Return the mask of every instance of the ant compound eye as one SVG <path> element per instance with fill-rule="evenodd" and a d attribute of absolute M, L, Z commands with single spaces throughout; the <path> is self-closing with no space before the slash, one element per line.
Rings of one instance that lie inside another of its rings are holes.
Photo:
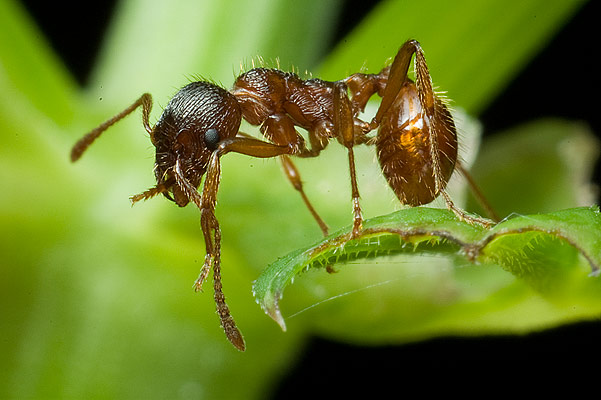
<path fill-rule="evenodd" d="M 214 150 L 217 146 L 220 140 L 219 132 L 214 128 L 210 128 L 212 129 L 208 129 L 205 133 L 204 140 L 206 145 L 209 150 Z"/>

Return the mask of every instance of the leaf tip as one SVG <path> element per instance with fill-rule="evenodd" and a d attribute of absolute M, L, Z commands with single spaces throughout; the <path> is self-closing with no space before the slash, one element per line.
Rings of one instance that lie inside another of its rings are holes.
<path fill-rule="evenodd" d="M 281 295 L 279 292 L 275 294 L 271 307 L 266 311 L 271 318 L 281 327 L 282 331 L 286 332 L 286 325 L 283 317 L 280 310 L 279 306 L 279 302 Z"/>
<path fill-rule="evenodd" d="M 261 306 L 265 313 L 269 316 L 281 327 L 282 331 L 286 332 L 286 325 L 283 317 L 280 310 L 279 305 L 279 301 L 281 297 L 281 293 L 277 291 L 274 295 L 269 298 L 264 298 L 260 303 Z"/>

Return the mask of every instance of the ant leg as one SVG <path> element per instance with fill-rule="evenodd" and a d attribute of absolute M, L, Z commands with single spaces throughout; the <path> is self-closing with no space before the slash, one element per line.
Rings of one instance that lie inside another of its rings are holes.
<path fill-rule="evenodd" d="M 131 105 L 121 112 L 103 123 L 80 139 L 73 147 L 71 151 L 71 161 L 73 162 L 77 161 L 91 144 L 106 130 L 111 126 L 131 113 L 140 106 L 142 106 L 142 112 L 143 124 L 147 132 L 152 136 L 152 129 L 149 123 L 149 116 L 152 106 L 152 98 L 149 93 L 145 93 Z"/>
<path fill-rule="evenodd" d="M 260 127 L 261 131 L 268 140 L 279 146 L 286 146 L 290 148 L 290 154 L 294 154 L 300 157 L 313 157 L 318 155 L 325 145 L 316 140 L 314 132 L 310 132 L 310 140 L 313 147 L 309 150 L 306 146 L 303 138 L 296 131 L 294 123 L 290 117 L 284 114 L 275 114 L 267 118 Z M 300 194 L 303 201 L 311 214 L 318 224 L 324 236 L 328 236 L 328 228 L 324 221 L 318 214 L 304 192 L 299 172 L 288 156 L 281 156 L 280 159 L 285 174 L 292 185 Z"/>
<path fill-rule="evenodd" d="M 293 186 L 300 194 L 305 204 L 309 210 L 311 214 L 318 224 L 325 238 L 328 236 L 328 227 L 326 224 L 316 211 L 312 205 L 308 198 L 304 192 L 301 179 L 299 173 L 297 169 L 290 158 L 290 157 L 283 155 L 280 158 L 285 174 Z"/>
<path fill-rule="evenodd" d="M 468 214 L 460 208 L 456 206 L 448 194 L 445 190 L 440 190 L 440 193 L 445 201 L 447 208 L 451 210 L 456 216 L 460 221 L 465 221 L 471 224 L 478 224 L 486 228 L 492 227 L 496 222 L 482 218 L 472 216 Z"/>
<path fill-rule="evenodd" d="M 376 115 L 370 124 L 370 128 L 374 129 L 379 126 L 384 116 L 392 107 L 404 84 L 409 80 L 407 74 L 413 55 L 415 55 L 415 69 L 417 94 L 423 113 L 424 124 L 429 127 L 427 131 L 434 182 L 434 194 L 440 194 L 444 199 L 447 206 L 459 219 L 488 227 L 492 225 L 491 221 L 482 218 L 472 217 L 455 205 L 445 190 L 446 183 L 443 177 L 438 140 L 439 133 L 456 129 L 444 104 L 434 93 L 431 78 L 421 46 L 416 40 L 408 40 L 399 50 L 389 70 L 382 69 L 382 79 L 387 72 L 388 76 L 381 103 Z"/>
<path fill-rule="evenodd" d="M 130 199 L 132 206 L 139 201 L 144 200 L 144 201 L 154 197 L 160 194 L 167 192 L 167 187 L 162 183 L 160 183 L 142 193 L 135 195 L 131 196 Z"/>
<path fill-rule="evenodd" d="M 216 198 L 220 180 L 220 157 L 229 152 L 235 152 L 261 158 L 275 157 L 291 152 L 290 148 L 285 146 L 279 146 L 256 139 L 243 136 L 239 136 L 223 140 L 213 152 L 211 156 L 203 187 L 202 196 L 183 175 L 180 163 L 177 159 L 174 171 L 176 182 L 189 199 L 201 210 L 201 227 L 205 241 L 206 251 L 205 260 L 199 277 L 194 284 L 194 288 L 199 291 L 211 268 L 213 269 L 214 298 L 221 324 L 229 341 L 239 350 L 244 351 L 245 347 L 244 339 L 231 314 L 222 290 L 220 249 L 221 235 L 219 224 L 215 214 Z"/>
<path fill-rule="evenodd" d="M 484 195 L 475 182 L 473 178 L 469 172 L 463 167 L 462 163 L 457 162 L 456 167 L 459 172 L 464 176 L 474 196 L 480 205 L 488 215 L 494 222 L 499 222 L 500 218 Z"/>
<path fill-rule="evenodd" d="M 211 238 L 210 232 L 218 230 L 218 223 L 214 214 L 217 193 L 220 181 L 220 157 L 230 152 L 233 152 L 259 158 L 268 158 L 291 154 L 291 148 L 287 146 L 280 146 L 249 137 L 243 136 L 238 136 L 233 138 L 223 140 L 213 152 L 210 160 L 203 187 L 202 197 L 194 188 L 183 176 L 179 167 L 179 159 L 176 163 L 175 174 L 176 181 L 185 193 L 197 206 L 201 212 L 201 224 L 205 238 L 208 256 L 213 256 L 217 253 L 214 249 L 220 246 L 216 236 L 214 242 Z"/>
<path fill-rule="evenodd" d="M 209 166 L 201 200 L 201 224 L 206 243 L 207 253 L 201 274 L 195 284 L 202 284 L 202 280 L 208 275 L 210 266 L 212 263 L 213 275 L 214 299 L 222 327 L 229 341 L 237 348 L 241 351 L 245 351 L 245 344 L 244 339 L 231 314 L 222 289 L 221 270 L 221 233 L 218 221 L 214 213 L 216 198 L 220 177 L 220 155 L 216 150 L 212 156 Z M 210 232 L 213 232 L 213 238 L 211 238 Z"/>
<path fill-rule="evenodd" d="M 205 260 L 199 276 L 193 285 L 195 292 L 202 291 L 202 285 L 207 277 L 211 267 L 214 253 L 214 243 L 210 236 L 211 230 L 207 224 L 207 229 L 205 229 L 205 225 L 202 225 L 202 214 L 203 208 L 202 201 L 202 197 L 194 186 L 185 178 L 181 168 L 181 164 L 179 159 L 177 159 L 173 170 L 175 181 L 189 199 L 198 207 L 201 212 L 201 224 L 205 240 L 206 252 Z M 143 194 L 137 196 L 143 196 Z"/>
<path fill-rule="evenodd" d="M 168 188 L 171 187 L 174 182 L 174 178 L 170 178 L 165 181 L 156 185 L 142 193 L 135 195 L 131 196 L 130 199 L 132 206 L 136 203 L 142 200 L 146 201 L 147 200 L 156 196 L 162 194 L 166 195 L 169 199 L 173 200 L 168 192 Z"/>
<path fill-rule="evenodd" d="M 409 80 L 407 76 L 413 54 L 415 54 L 415 61 L 419 99 L 426 111 L 427 116 L 431 118 L 434 111 L 434 105 L 435 99 L 439 101 L 432 88 L 432 83 L 424 56 L 419 43 L 415 40 L 408 40 L 398 51 L 392 63 L 389 67 L 385 67 L 374 79 L 383 81 L 378 83 L 378 85 L 372 83 L 372 88 L 370 94 L 383 92 L 381 102 L 377 112 L 370 124 L 370 130 L 376 129 L 380 124 L 384 115 L 387 113 L 399 94 L 405 82 Z M 363 83 L 364 78 L 358 77 L 353 80 Z M 385 85 L 384 90 L 380 87 L 385 81 Z M 359 89 L 358 83 L 354 83 L 354 85 Z M 366 97 L 367 94 L 358 93 Z M 355 78 L 353 75 L 347 79 Z"/>
<path fill-rule="evenodd" d="M 213 270 L 214 290 L 214 298 L 222 327 L 228 339 L 239 351 L 245 351 L 245 343 L 242 335 L 235 323 L 225 299 L 222 288 L 220 250 L 221 234 L 219 224 L 214 213 L 216 193 L 218 188 L 220 173 L 220 165 L 219 154 L 215 151 L 211 157 L 202 196 L 198 192 L 190 182 L 183 175 L 179 158 L 176 162 L 173 172 L 177 183 L 189 199 L 197 205 L 201 212 L 201 226 L 205 240 L 206 252 L 205 260 L 199 276 L 194 285 L 195 291 L 200 291 L 203 282 L 208 276 L 211 266 Z"/>
<path fill-rule="evenodd" d="M 390 67 L 384 68 L 380 74 L 388 75 L 381 102 L 377 112 L 370 125 L 372 130 L 379 126 L 383 116 L 387 112 L 394 102 L 402 87 L 404 82 L 408 79 L 407 75 L 413 54 L 421 50 L 420 44 L 415 40 L 409 40 L 403 44 L 397 53 Z"/>
<path fill-rule="evenodd" d="M 334 129 L 338 138 L 347 149 L 348 151 L 352 198 L 353 210 L 353 228 L 351 234 L 352 239 L 360 234 L 363 220 L 360 205 L 360 198 L 357 181 L 353 148 L 354 144 L 354 123 L 352 106 L 347 94 L 347 88 L 344 82 L 336 82 L 334 88 L 334 96 L 333 103 L 334 107 L 333 118 Z"/>
<path fill-rule="evenodd" d="M 418 42 L 416 41 L 408 41 L 415 52 L 416 86 L 418 90 L 419 98 L 427 118 L 429 120 L 431 128 L 429 132 L 430 151 L 432 159 L 435 188 L 435 193 L 440 193 L 443 197 L 447 206 L 459 219 L 472 224 L 478 224 L 488 228 L 494 224 L 492 221 L 485 219 L 468 215 L 465 211 L 456 206 L 444 188 L 445 184 L 443 181 L 442 175 L 437 133 L 448 128 L 449 121 L 445 114 L 446 108 L 442 102 L 436 95 L 433 90 L 431 77 L 426 63 L 424 54 Z"/>

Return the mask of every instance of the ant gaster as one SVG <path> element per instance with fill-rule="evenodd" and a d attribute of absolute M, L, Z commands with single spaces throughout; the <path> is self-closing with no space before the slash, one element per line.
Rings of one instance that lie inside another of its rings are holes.
<path fill-rule="evenodd" d="M 109 127 L 141 106 L 143 124 L 157 150 L 154 171 L 157 183 L 145 192 L 131 197 L 132 204 L 162 194 L 182 208 L 191 201 L 199 208 L 206 250 L 204 263 L 194 287 L 198 292 L 212 268 L 214 284 L 214 298 L 223 329 L 230 342 L 241 351 L 245 349 L 244 340 L 231 315 L 222 290 L 220 253 L 221 233 L 215 214 L 216 199 L 220 178 L 220 158 L 230 151 L 260 158 L 279 157 L 286 176 L 300 195 L 326 237 L 329 229 L 305 196 L 299 174 L 289 156 L 316 158 L 333 138 L 348 149 L 353 215 L 353 226 L 348 238 L 357 237 L 363 228 L 353 149 L 356 144 L 375 144 L 382 172 L 401 203 L 413 206 L 429 203 L 441 194 L 449 208 L 463 221 L 491 226 L 491 221 L 469 215 L 455 205 L 444 189 L 455 167 L 466 174 L 457 159 L 457 137 L 454 122 L 446 106 L 433 91 L 432 82 L 420 44 L 410 39 L 399 50 L 391 65 L 374 74 L 357 73 L 339 81 L 332 82 L 315 79 L 303 80 L 294 74 L 275 69 L 255 68 L 239 76 L 230 92 L 210 82 L 194 82 L 185 86 L 171 99 L 153 128 L 148 121 L 153 101 L 149 93 L 143 94 L 136 102 L 83 137 L 72 149 L 71 160 L 76 161 L 96 138 Z M 378 111 L 370 123 L 358 118 L 375 92 L 382 98 Z M 259 140 L 239 131 L 242 118 L 258 127 L 267 141 Z M 415 83 L 406 75 L 415 54 Z M 296 126 L 307 130 L 309 146 L 297 131 Z M 366 135 L 379 127 L 375 141 Z M 202 176 L 206 175 L 202 192 L 198 192 Z"/>

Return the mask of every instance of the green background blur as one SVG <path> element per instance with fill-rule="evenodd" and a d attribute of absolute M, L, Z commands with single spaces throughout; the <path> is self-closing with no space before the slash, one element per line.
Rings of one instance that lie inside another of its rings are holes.
<path fill-rule="evenodd" d="M 272 66 L 278 58 L 282 69 L 308 70 L 325 79 L 339 79 L 362 68 L 377 72 L 408 37 L 421 41 L 435 84 L 449 94 L 454 106 L 476 117 L 585 2 L 581 1 L 525 1 L 508 8 L 506 1 L 383 1 L 331 52 L 327 48 L 342 10 L 340 1 L 173 1 L 120 1 L 87 88 L 80 88 L 18 1 L 3 0 L 0 4 L 0 179 L 4 186 L 0 202 L 0 247 L 3 278 L 0 288 L 0 398 L 264 398 L 294 364 L 309 334 L 362 344 L 402 343 L 448 333 L 521 332 L 576 320 L 580 314 L 548 305 L 508 274 L 491 268 L 476 272 L 464 267 L 461 271 L 478 289 L 454 288 L 483 306 L 468 316 L 450 298 L 456 269 L 445 259 L 380 263 L 369 268 L 356 264 L 333 275 L 318 272 L 302 276 L 287 292 L 283 303 L 285 317 L 310 306 L 311 310 L 289 319 L 285 334 L 262 311 L 252 298 L 251 285 L 262 269 L 276 258 L 320 239 L 319 229 L 281 173 L 276 160 L 258 160 L 236 155 L 225 157 L 217 213 L 223 232 L 223 280 L 230 308 L 246 338 L 248 352 L 240 354 L 223 338 L 210 291 L 197 295 L 190 289 L 204 258 L 198 211 L 191 207 L 180 209 L 160 199 L 130 207 L 128 197 L 153 185 L 153 150 L 136 114 L 113 128 L 75 166 L 68 162 L 69 147 L 85 132 L 126 106 L 144 92 L 151 92 L 155 100 L 152 122 L 180 86 L 200 76 L 229 86 L 241 68 L 260 55 Z M 544 176 L 561 177 L 560 191 L 540 178 L 540 194 L 528 179 L 510 193 L 496 189 L 537 167 L 522 164 L 532 153 L 520 156 L 503 138 L 483 150 L 479 179 L 501 213 L 549 211 L 591 201 L 585 189 L 563 190 L 585 180 L 596 154 L 593 140 L 584 126 L 550 121 L 549 140 L 529 136 L 532 129 L 515 133 L 553 165 Z M 310 198 L 333 230 L 348 225 L 351 216 L 345 151 L 334 143 L 319 159 L 297 161 Z M 359 183 L 366 217 L 375 216 L 399 208 L 373 161 L 372 148 L 357 149 Z M 481 301 L 501 286 L 518 290 L 503 313 L 486 313 L 492 302 Z M 369 329 L 372 317 L 407 327 L 395 337 L 371 337 Z M 574 171 L 554 152 L 565 138 L 579 138 L 564 152 L 581 154 Z M 474 126 L 465 141 L 478 146 L 477 124 L 465 117 L 464 126 Z M 363 292 L 317 307 L 320 302 L 354 290 Z M 399 306 L 412 306 L 415 315 L 394 315 Z M 513 166 L 506 176 L 493 176 L 503 164 Z M 500 149 L 516 158 L 495 160 Z M 363 291 L 370 285 L 389 281 L 397 283 Z M 359 303 L 374 313 L 351 312 Z M 420 287 L 401 296 L 400 289 Z M 474 149 L 467 150 L 464 157 L 473 158 Z M 462 199 L 460 183 L 454 191 Z"/>

